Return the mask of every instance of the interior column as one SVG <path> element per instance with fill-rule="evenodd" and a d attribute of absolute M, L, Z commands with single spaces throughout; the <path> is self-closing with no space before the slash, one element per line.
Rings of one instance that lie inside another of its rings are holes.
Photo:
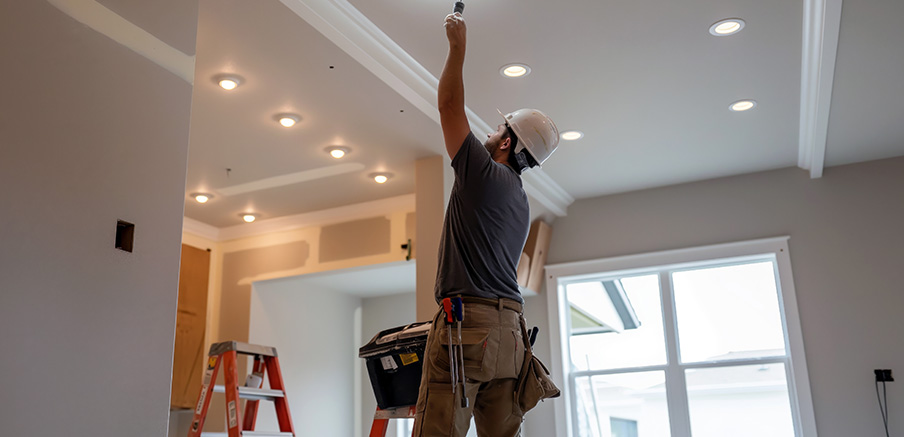
<path fill-rule="evenodd" d="M 444 216 L 445 202 L 444 172 L 445 168 L 443 156 L 436 155 L 417 160 L 415 173 L 416 181 L 415 195 L 416 221 L 416 228 L 413 255 L 417 258 L 416 273 L 416 321 L 424 321 L 432 319 L 437 307 L 434 296 L 434 285 L 436 276 L 438 257 L 438 250 Z"/>

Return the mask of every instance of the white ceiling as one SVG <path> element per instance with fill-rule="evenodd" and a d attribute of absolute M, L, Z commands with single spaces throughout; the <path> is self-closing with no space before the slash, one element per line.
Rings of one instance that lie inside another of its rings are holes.
<path fill-rule="evenodd" d="M 784 167 L 800 165 L 818 176 L 826 166 L 904 155 L 904 86 L 903 3 L 897 0 L 865 0 L 844 2 L 839 25 L 832 12 L 841 0 L 692 0 L 681 2 L 658 0 L 611 3 L 588 0 L 483 0 L 466 2 L 469 44 L 465 71 L 466 98 L 476 134 L 498 123 L 496 111 L 535 106 L 550 114 L 561 130 L 580 129 L 586 136 L 577 142 L 564 142 L 542 171 L 524 178 L 533 206 L 561 207 L 576 199 Z M 433 101 L 447 46 L 441 22 L 453 2 L 433 0 L 200 0 L 196 50 L 190 47 L 191 35 L 184 35 L 185 1 L 135 2 L 100 0 L 105 6 L 186 54 L 196 53 L 191 140 L 186 192 L 186 217 L 217 227 L 237 225 L 240 211 L 259 212 L 264 219 L 288 216 L 413 193 L 415 159 L 444 153 Z M 348 173 L 230 196 L 220 195 L 204 206 L 188 198 L 189 192 L 218 190 L 279 176 L 326 168 L 338 163 L 351 164 Z M 743 17 L 748 26 L 736 36 L 713 37 L 708 32 L 709 25 L 726 17 Z M 804 36 L 804 23 L 813 23 L 812 7 L 827 4 L 825 40 Z M 527 62 L 533 73 L 522 79 L 504 79 L 498 69 L 509 62 Z M 211 78 L 226 71 L 246 78 L 244 84 L 230 93 L 218 88 Z M 303 120 L 294 128 L 281 128 L 272 117 L 279 112 L 298 112 Z M 322 149 L 333 144 L 349 146 L 354 151 L 343 161 L 332 160 Z M 745 113 L 730 113 L 727 105 L 742 98 L 757 99 L 758 107 Z M 376 185 L 366 174 L 386 170 L 396 175 L 388 184 Z M 801 61 L 804 48 L 818 55 Z M 817 119 L 812 127 L 800 119 Z"/>
<path fill-rule="evenodd" d="M 544 170 L 577 199 L 586 197 L 794 165 L 797 157 L 797 122 L 800 74 L 800 4 L 781 0 L 755 2 L 713 0 L 606 3 L 595 0 L 558 2 L 534 0 L 497 0 L 466 3 L 465 17 L 470 27 L 465 75 L 468 105 L 485 120 L 496 120 L 495 107 L 508 110 L 531 105 L 545 110 L 562 129 L 584 130 L 585 138 L 573 143 L 563 142 Z M 353 4 L 438 77 L 446 51 L 441 24 L 450 2 L 393 0 L 377 2 L 354 0 Z M 733 37 L 715 38 L 708 33 L 710 24 L 727 17 L 742 17 L 749 22 L 746 30 Z M 529 76 L 515 80 L 503 78 L 497 70 L 509 62 L 526 62 L 533 70 Z M 729 104 L 744 97 L 758 99 L 758 110 L 740 115 L 727 110 Z"/>
<path fill-rule="evenodd" d="M 414 192 L 414 160 L 435 154 L 432 145 L 441 140 L 441 133 L 430 119 L 276 0 L 201 0 L 187 187 L 188 192 L 212 191 L 271 177 L 343 164 L 358 163 L 362 170 L 301 183 L 226 197 L 219 196 L 204 206 L 187 199 L 186 216 L 217 227 L 239 224 L 238 214 L 244 210 L 261 213 L 263 219 L 298 214 Z M 212 77 L 222 72 L 237 73 L 246 82 L 228 93 L 216 85 Z M 298 113 L 303 120 L 291 129 L 280 126 L 273 117 L 280 112 Z M 331 158 L 323 149 L 331 145 L 349 146 L 353 151 L 341 161 Z M 389 171 L 396 176 L 383 186 L 375 183 L 366 176 L 379 171 Z"/>

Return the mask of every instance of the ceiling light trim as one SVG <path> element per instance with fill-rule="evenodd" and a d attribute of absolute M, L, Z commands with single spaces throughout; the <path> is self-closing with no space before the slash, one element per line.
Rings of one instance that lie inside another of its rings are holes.
<path fill-rule="evenodd" d="M 570 130 L 564 132 L 560 135 L 561 139 L 567 141 L 576 141 L 582 139 L 584 136 L 584 132 L 577 130 Z"/>
<path fill-rule="evenodd" d="M 377 183 L 382 185 L 386 183 L 393 178 L 394 175 L 392 173 L 384 172 L 376 172 L 368 174 L 368 178 L 373 179 Z M 377 178 L 383 178 L 382 182 Z"/>
<path fill-rule="evenodd" d="M 500 73 L 503 77 L 508 78 L 514 79 L 521 78 L 528 76 L 531 72 L 531 68 L 527 64 L 519 63 L 512 63 L 504 65 L 500 69 Z M 508 73 L 508 68 L 516 67 L 521 69 L 524 71 L 520 74 L 516 75 L 512 75 Z"/>
<path fill-rule="evenodd" d="M 216 189 L 215 192 L 222 196 L 230 196 L 290 185 L 296 184 L 313 180 L 364 170 L 365 166 L 360 163 L 344 163 L 335 165 L 262 179 L 242 184 Z"/>
<path fill-rule="evenodd" d="M 206 204 L 207 203 L 215 197 L 214 195 L 206 192 L 194 192 L 189 195 L 189 196 L 198 203 L 202 204 Z M 202 196 L 206 198 L 203 202 L 197 198 L 202 197 Z"/>
<path fill-rule="evenodd" d="M 291 128 L 298 124 L 301 120 L 301 116 L 295 113 L 279 113 L 274 116 L 275 120 L 282 126 L 286 128 Z M 290 123 L 285 122 L 282 120 L 290 120 Z"/>
<path fill-rule="evenodd" d="M 164 42 L 145 30 L 122 17 L 94 0 L 48 0 L 48 2 L 72 18 L 76 20 L 162 67 L 192 85 L 194 78 L 195 57 L 188 55 Z"/>
<path fill-rule="evenodd" d="M 334 146 L 329 146 L 324 149 L 333 159 L 342 159 L 346 157 L 352 151 L 349 147 L 344 146 L 340 146 L 332 145 Z M 341 155 L 339 156 L 334 155 L 333 152 L 337 152 L 341 152 Z"/>
<path fill-rule="evenodd" d="M 281 0 L 282 3 L 397 92 L 436 123 L 440 124 L 439 114 L 435 105 L 439 80 L 434 76 L 346 0 Z M 544 171 L 536 167 L 525 174 L 525 180 L 531 179 L 532 183 L 525 184 L 526 193 L 558 215 L 563 217 L 567 208 L 575 200 L 551 178 L 536 176 Z M 480 137 L 497 130 L 476 115 L 470 108 L 465 107 L 466 115 L 476 136 Z M 436 151 L 445 153 L 445 149 Z"/>
<path fill-rule="evenodd" d="M 215 84 L 221 88 L 226 91 L 233 91 L 239 87 L 244 83 L 244 78 L 238 75 L 230 73 L 221 73 L 213 76 L 213 80 Z M 234 86 L 231 88 L 227 88 L 223 86 L 223 81 L 230 81 L 234 83 Z"/>
<path fill-rule="evenodd" d="M 798 167 L 809 171 L 811 178 L 821 178 L 824 167 L 830 110 L 841 18 L 842 0 L 804 0 L 801 82 L 800 121 Z"/>
<path fill-rule="evenodd" d="M 731 103 L 728 108 L 731 112 L 745 112 L 750 111 L 756 108 L 758 104 L 756 100 L 750 99 L 743 99 Z"/>
<path fill-rule="evenodd" d="M 709 29 L 709 33 L 714 36 L 720 37 L 725 36 L 729 36 L 734 35 L 740 32 L 746 27 L 746 21 L 740 18 L 727 18 L 719 21 L 711 25 Z M 737 28 L 730 32 L 721 33 L 717 31 L 718 27 L 727 23 L 731 23 L 739 25 Z"/>

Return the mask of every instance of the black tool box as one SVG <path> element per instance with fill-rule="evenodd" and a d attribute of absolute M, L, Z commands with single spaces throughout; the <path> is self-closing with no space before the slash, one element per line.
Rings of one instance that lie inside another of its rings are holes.
<path fill-rule="evenodd" d="M 428 321 L 406 325 L 381 331 L 369 342 L 359 349 L 359 357 L 365 359 L 368 373 L 379 409 L 386 409 L 416 405 L 427 338 L 432 323 Z"/>

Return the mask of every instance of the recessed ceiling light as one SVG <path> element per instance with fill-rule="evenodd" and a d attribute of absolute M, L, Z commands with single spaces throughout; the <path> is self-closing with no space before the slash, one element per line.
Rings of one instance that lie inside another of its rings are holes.
<path fill-rule="evenodd" d="M 390 173 L 370 173 L 369 177 L 374 179 L 374 181 L 380 184 L 383 184 L 387 182 L 393 175 Z"/>
<path fill-rule="evenodd" d="M 715 36 L 725 36 L 737 33 L 745 27 L 745 21 L 739 18 L 731 18 L 729 19 L 725 19 L 715 23 L 709 29 L 710 33 Z"/>
<path fill-rule="evenodd" d="M 276 118 L 281 125 L 285 127 L 292 127 L 300 120 L 300 116 L 290 113 L 277 114 Z"/>
<path fill-rule="evenodd" d="M 242 218 L 244 222 L 248 223 L 252 223 L 253 222 L 259 217 L 259 214 L 253 213 L 243 213 L 239 214 Z"/>
<path fill-rule="evenodd" d="M 214 197 L 212 194 L 204 193 L 192 193 L 190 196 L 193 198 L 199 203 L 203 204 L 207 202 Z"/>
<path fill-rule="evenodd" d="M 749 110 L 755 108 L 757 104 L 755 100 L 741 100 L 731 104 L 729 108 L 732 111 L 737 112 L 741 112 Z"/>
<path fill-rule="evenodd" d="M 350 152 L 349 148 L 341 146 L 330 146 L 325 149 L 333 158 L 338 159 L 343 158 L 346 154 Z"/>
<path fill-rule="evenodd" d="M 573 131 L 569 131 L 563 132 L 560 137 L 564 140 L 577 140 L 583 137 L 584 136 L 583 132 L 574 130 Z"/>
<path fill-rule="evenodd" d="M 236 75 L 226 74 L 222 74 L 214 77 L 215 82 L 221 87 L 226 90 L 232 90 L 239 86 L 243 82 L 242 78 Z"/>
<path fill-rule="evenodd" d="M 524 64 L 509 64 L 504 66 L 500 69 L 500 73 L 505 77 L 516 78 L 525 76 L 529 74 L 531 70 L 530 67 Z"/>

